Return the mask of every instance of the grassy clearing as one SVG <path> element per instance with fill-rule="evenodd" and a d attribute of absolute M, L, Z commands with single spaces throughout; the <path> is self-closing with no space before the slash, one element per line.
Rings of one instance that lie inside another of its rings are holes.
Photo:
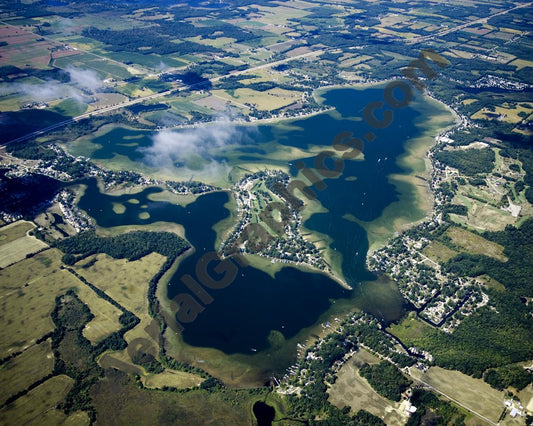
<path fill-rule="evenodd" d="M 443 263 L 447 261 L 453 257 L 457 254 L 457 252 L 449 248 L 443 244 L 437 241 L 433 241 L 423 249 L 423 254 L 432 260 L 439 263 Z"/>
<path fill-rule="evenodd" d="M 145 55 L 137 53 L 131 52 L 107 52 L 106 56 L 114 60 L 121 62 L 134 62 L 138 66 L 142 66 L 150 68 L 159 70 L 162 63 L 171 67 L 178 67 L 185 66 L 186 63 L 177 59 L 173 58 L 169 56 L 162 56 L 155 54 Z"/>
<path fill-rule="evenodd" d="M 90 420 L 87 413 L 80 411 L 73 414 L 67 417 L 63 411 L 56 409 L 52 409 L 43 413 L 32 421 L 29 422 L 28 425 L 35 425 L 39 426 L 46 425 L 57 425 L 61 424 L 65 426 L 85 426 L 90 424 Z"/>
<path fill-rule="evenodd" d="M 491 387 L 481 379 L 475 379 L 460 372 L 447 370 L 439 367 L 431 367 L 426 373 L 422 373 L 419 369 L 411 369 L 412 376 L 428 384 L 442 393 L 446 396 L 460 402 L 465 407 L 482 415 L 496 423 L 503 409 L 504 393 L 496 390 Z"/>
<path fill-rule="evenodd" d="M 33 346 L 21 354 L 2 365 L 0 369 L 0 381 L 5 384 L 9 384 L 9 386 L 2 386 L 0 389 L 0 405 L 3 405 L 8 398 L 13 395 L 28 388 L 29 386 L 52 372 L 54 364 L 53 352 L 51 350 L 51 346 L 50 339 L 40 344 Z"/>
<path fill-rule="evenodd" d="M 48 380 L 14 402 L 14 403 L 4 407 L 0 411 L 0 424 L 15 424 L 19 425 L 27 423 L 38 418 L 48 410 L 52 409 L 61 401 L 62 401 L 74 384 L 74 380 L 67 376 L 63 375 L 59 375 Z"/>
<path fill-rule="evenodd" d="M 418 318 L 415 313 L 413 313 L 403 319 L 397 324 L 392 324 L 387 330 L 401 341 L 409 345 L 409 343 L 414 339 L 419 339 L 424 337 L 432 329 L 429 325 Z"/>
<path fill-rule="evenodd" d="M 25 258 L 27 255 L 35 253 L 49 246 L 47 244 L 33 236 L 23 236 L 14 241 L 4 244 L 0 246 L 0 267 L 4 268 Z"/>
<path fill-rule="evenodd" d="M 121 356 L 126 359 L 127 355 L 114 353 L 113 355 L 109 354 L 105 354 L 100 358 L 99 363 L 102 368 L 107 369 L 112 368 L 121 371 L 125 373 L 137 375 L 144 375 L 144 370 L 139 366 L 133 364 L 129 358 L 124 360 L 117 358 Z"/>
<path fill-rule="evenodd" d="M 82 114 L 87 111 L 88 105 L 75 99 L 65 99 L 54 104 L 50 110 L 69 117 L 74 117 Z"/>
<path fill-rule="evenodd" d="M 451 214 L 450 217 L 455 222 L 474 229 L 484 231 L 502 231 L 507 225 L 516 223 L 516 218 L 512 217 L 509 213 L 501 209 L 492 206 L 486 203 L 481 203 L 476 200 L 471 199 L 465 196 L 467 202 L 461 201 L 460 204 L 466 205 L 468 201 L 470 204 L 468 213 L 468 217 Z"/>
<path fill-rule="evenodd" d="M 335 383 L 329 388 L 329 402 L 341 409 L 345 406 L 349 406 L 353 412 L 357 412 L 362 409 L 382 418 L 387 425 L 403 425 L 407 418 L 405 411 L 400 409 L 400 403 L 394 403 L 377 394 L 366 380 L 359 375 L 359 369 L 364 363 L 373 364 L 379 363 L 380 359 L 363 349 L 360 349 L 346 364 L 342 366 L 337 375 L 338 377 Z"/>
<path fill-rule="evenodd" d="M 122 80 L 131 77 L 131 74 L 128 72 L 127 67 L 119 65 L 106 59 L 96 57 L 88 54 L 83 53 L 76 55 L 59 58 L 54 61 L 55 65 L 61 68 L 64 68 L 70 65 L 81 68 L 87 69 L 87 68 L 95 70 L 102 76 L 110 76 Z"/>
<path fill-rule="evenodd" d="M 362 56 L 358 56 L 344 60 L 343 60 L 339 66 L 342 68 L 349 68 L 362 63 L 373 58 L 372 56 L 364 55 L 360 55 Z"/>
<path fill-rule="evenodd" d="M 151 389 L 162 389 L 164 386 L 182 389 L 198 386 L 204 381 L 204 379 L 196 375 L 184 372 L 178 371 L 167 370 L 162 373 L 148 376 L 143 378 L 143 385 Z"/>
<path fill-rule="evenodd" d="M 485 274 L 480 276 L 476 277 L 477 280 L 482 282 L 489 288 L 491 288 L 500 291 L 505 291 L 505 286 L 499 282 L 488 275 Z"/>
<path fill-rule="evenodd" d="M 525 113 L 529 116 L 533 112 L 532 103 L 525 103 L 524 105 L 520 104 L 513 107 L 498 106 L 494 107 L 494 111 L 491 111 L 487 108 L 483 108 L 478 111 L 471 116 L 472 119 L 497 119 L 509 123 L 518 123 L 525 119 L 518 114 Z"/>
<path fill-rule="evenodd" d="M 528 386 L 518 393 L 518 395 L 524 407 L 525 407 L 531 412 L 533 412 L 533 384 L 528 385 Z"/>
<path fill-rule="evenodd" d="M 522 59 L 517 59 L 512 62 L 508 65 L 516 66 L 517 67 L 517 71 L 523 68 L 529 67 L 533 67 L 533 61 Z"/>
<path fill-rule="evenodd" d="M 493 242 L 491 242 L 480 236 L 466 230 L 459 228 L 452 227 L 446 231 L 446 235 L 451 239 L 452 243 L 463 248 L 469 253 L 489 256 L 500 261 L 505 262 L 509 259 L 503 254 L 503 246 Z"/>
<path fill-rule="evenodd" d="M 464 99 L 462 102 L 463 105 L 469 105 L 473 103 L 478 102 L 478 100 L 477 99 L 469 98 L 468 99 Z"/>
<path fill-rule="evenodd" d="M 27 232 L 35 227 L 33 223 L 24 220 L 20 220 L 12 223 L 0 228 L 0 246 L 16 240 L 27 235 Z"/>

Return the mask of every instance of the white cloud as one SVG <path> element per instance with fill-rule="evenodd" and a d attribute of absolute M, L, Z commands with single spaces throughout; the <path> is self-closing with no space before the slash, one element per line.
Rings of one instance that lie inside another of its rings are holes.
<path fill-rule="evenodd" d="M 98 74 L 94 70 L 84 69 L 77 68 L 72 66 L 68 66 L 65 70 L 70 75 L 71 83 L 79 88 L 83 89 L 87 89 L 93 91 L 102 87 L 103 83 Z"/>
<path fill-rule="evenodd" d="M 81 69 L 70 66 L 64 70 L 70 74 L 71 83 L 66 84 L 53 79 L 40 84 L 14 83 L 9 83 L 0 85 L 0 96 L 6 96 L 16 94 L 22 94 L 30 96 L 32 101 L 41 102 L 48 102 L 63 98 L 72 98 L 80 102 L 84 100 L 80 90 L 87 90 L 94 91 L 103 86 L 102 80 L 95 71 L 86 69 Z"/>
<path fill-rule="evenodd" d="M 56 81 L 50 81 L 42 84 L 35 84 L 15 83 L 5 84 L 0 87 L 0 96 L 5 96 L 15 94 L 23 94 L 31 96 L 32 100 L 41 102 L 54 100 L 70 95 L 73 89 L 62 84 Z"/>
<path fill-rule="evenodd" d="M 250 133 L 257 130 L 250 126 L 236 126 L 229 118 L 224 117 L 211 124 L 179 131 L 172 131 L 168 130 L 157 133 L 153 138 L 153 146 L 139 149 L 145 156 L 145 162 L 151 166 L 160 167 L 170 167 L 177 163 L 184 164 L 196 157 L 200 157 L 211 162 L 202 170 L 202 174 L 210 169 L 214 174 L 227 169 L 227 165 L 222 161 L 214 160 L 214 154 L 218 154 L 227 147 L 245 144 L 251 141 Z"/>

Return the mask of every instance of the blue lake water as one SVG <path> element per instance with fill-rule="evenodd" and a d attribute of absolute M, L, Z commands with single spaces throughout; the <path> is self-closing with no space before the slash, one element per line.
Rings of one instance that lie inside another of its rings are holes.
<path fill-rule="evenodd" d="M 323 274 L 304 272 L 291 267 L 284 268 L 273 278 L 261 270 L 249 266 L 240 268 L 234 281 L 226 289 L 209 291 L 214 301 L 205 308 L 194 321 L 185 325 L 183 339 L 188 345 L 215 348 L 229 354 L 267 351 L 271 347 L 273 330 L 288 339 L 314 324 L 336 305 L 353 306 L 377 313 L 386 321 L 395 320 L 401 315 L 403 302 L 397 291 L 391 291 L 372 297 L 372 281 L 376 279 L 365 268 L 365 259 L 369 244 L 365 229 L 345 217 L 349 214 L 361 221 L 370 222 L 381 217 L 385 208 L 402 198 L 397 187 L 390 180 L 390 175 L 410 172 L 398 166 L 398 158 L 405 153 L 405 141 L 421 134 L 424 129 L 420 124 L 426 116 L 443 112 L 420 102 L 418 106 L 395 110 L 394 122 L 385 129 L 372 129 L 360 119 L 363 109 L 369 102 L 382 99 L 383 89 L 373 88 L 364 90 L 342 89 L 331 90 L 323 95 L 324 103 L 335 107 L 337 114 L 325 113 L 284 124 L 258 125 L 251 145 L 249 128 L 243 129 L 247 143 L 240 151 L 249 162 L 267 163 L 273 140 L 281 145 L 304 149 L 319 146 L 332 151 L 331 142 L 340 131 L 347 131 L 360 138 L 371 129 L 377 137 L 371 142 L 365 142 L 364 160 L 345 160 L 343 174 L 338 179 L 323 179 L 328 187 L 321 191 L 315 189 L 318 199 L 329 212 L 314 214 L 304 223 L 306 228 L 328 235 L 332 239 L 331 248 L 342 255 L 342 271 L 346 280 L 355 290 L 347 291 Z M 80 201 L 80 207 L 94 217 L 99 225 L 105 227 L 133 224 L 145 224 L 161 221 L 180 223 L 185 228 L 187 240 L 196 248 L 196 252 L 182 261 L 169 286 L 168 298 L 191 291 L 180 281 L 185 274 L 195 277 L 198 260 L 205 253 L 214 250 L 216 235 L 213 226 L 229 216 L 229 212 L 224 206 L 230 196 L 225 191 L 202 195 L 193 203 L 183 207 L 166 202 L 149 200 L 148 195 L 160 189 L 148 188 L 139 194 L 116 196 L 103 195 L 93 181 Z M 150 145 L 150 133 L 131 130 L 117 129 L 92 141 L 100 147 L 94 151 L 94 158 L 112 158 L 116 153 L 127 156 L 134 161 L 143 161 L 137 147 Z M 226 158 L 227 163 L 235 165 L 239 161 L 234 149 L 229 153 L 217 152 L 217 159 Z M 112 202 L 126 205 L 124 214 L 113 213 Z M 314 157 L 300 159 L 312 168 Z M 149 219 L 139 219 L 139 213 L 149 212 Z M 138 204 L 127 203 L 130 198 L 137 198 Z M 296 175 L 296 169 L 292 166 L 291 172 Z"/>

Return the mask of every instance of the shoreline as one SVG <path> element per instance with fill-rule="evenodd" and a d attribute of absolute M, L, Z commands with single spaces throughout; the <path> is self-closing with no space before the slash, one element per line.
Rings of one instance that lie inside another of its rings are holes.
<path fill-rule="evenodd" d="M 390 179 L 401 185 L 407 185 L 411 187 L 414 193 L 415 199 L 412 206 L 425 212 L 422 218 L 406 223 L 401 223 L 405 216 L 398 216 L 392 219 L 393 232 L 383 240 L 383 238 L 377 238 L 374 242 L 370 243 L 366 258 L 367 262 L 374 252 L 386 247 L 392 238 L 430 219 L 434 213 L 435 203 L 434 193 L 431 188 L 431 182 L 433 171 L 433 164 L 429 156 L 429 152 L 437 143 L 441 135 L 460 125 L 462 121 L 460 116 L 452 107 L 441 101 L 428 92 L 423 92 L 422 97 L 437 105 L 451 115 L 453 122 L 444 127 L 439 127 L 438 131 L 434 132 L 434 136 L 429 137 L 426 133 L 433 133 L 432 128 L 428 128 L 417 138 L 407 143 L 405 153 L 399 157 L 399 162 L 412 169 L 409 173 L 391 175 Z M 424 163 L 424 172 L 416 171 L 412 166 L 417 159 L 421 159 Z M 438 122 L 440 119 L 444 118 L 444 114 L 438 114 L 434 116 L 434 121 Z M 365 230 L 370 234 L 371 226 L 366 225 Z M 424 138 L 429 138 L 428 143 L 421 143 Z M 384 221 L 383 214 L 378 220 Z"/>
<path fill-rule="evenodd" d="M 310 272 L 324 275 L 334 281 L 346 290 L 352 291 L 353 289 L 347 282 L 333 272 L 324 271 L 306 263 L 290 261 L 285 259 L 281 259 L 265 256 L 258 254 L 251 255 L 244 255 L 245 258 L 251 259 L 250 265 L 255 268 L 267 273 L 273 277 L 273 274 L 270 274 L 269 271 L 265 270 L 265 266 L 261 267 L 257 261 L 257 258 L 266 260 L 273 266 L 270 268 L 275 269 L 274 274 L 285 267 L 291 267 L 299 270 L 303 272 Z"/>

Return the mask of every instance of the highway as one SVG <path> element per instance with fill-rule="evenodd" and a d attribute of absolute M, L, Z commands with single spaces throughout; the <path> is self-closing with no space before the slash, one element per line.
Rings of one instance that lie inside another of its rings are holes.
<path fill-rule="evenodd" d="M 529 2 L 530 3 L 525 3 L 509 9 L 490 15 L 486 17 L 471 21 L 460 25 L 456 27 L 450 28 L 440 31 L 435 34 L 431 34 L 426 36 L 410 38 L 403 41 L 407 43 L 411 44 L 428 41 L 436 37 L 440 37 L 463 29 L 476 24 L 482 24 L 487 23 L 488 20 L 494 17 L 509 13 L 509 12 L 517 9 L 531 6 L 533 3 Z"/>
<path fill-rule="evenodd" d="M 195 85 L 182 85 L 174 89 L 145 96 L 126 101 L 115 105 L 105 107 L 88 112 L 52 125 L 6 142 L 0 143 L 0 146 L 5 146 L 10 144 L 24 141 L 36 137 L 41 136 L 49 132 L 86 118 L 106 113 L 140 103 L 167 96 L 174 92 L 189 89 Z M 311 56 L 317 56 L 323 53 L 324 49 L 314 51 L 268 63 L 258 65 L 248 69 L 234 72 L 212 78 L 208 80 L 213 83 L 229 76 L 235 76 L 253 72 L 261 69 L 273 67 L 291 61 Z"/>

